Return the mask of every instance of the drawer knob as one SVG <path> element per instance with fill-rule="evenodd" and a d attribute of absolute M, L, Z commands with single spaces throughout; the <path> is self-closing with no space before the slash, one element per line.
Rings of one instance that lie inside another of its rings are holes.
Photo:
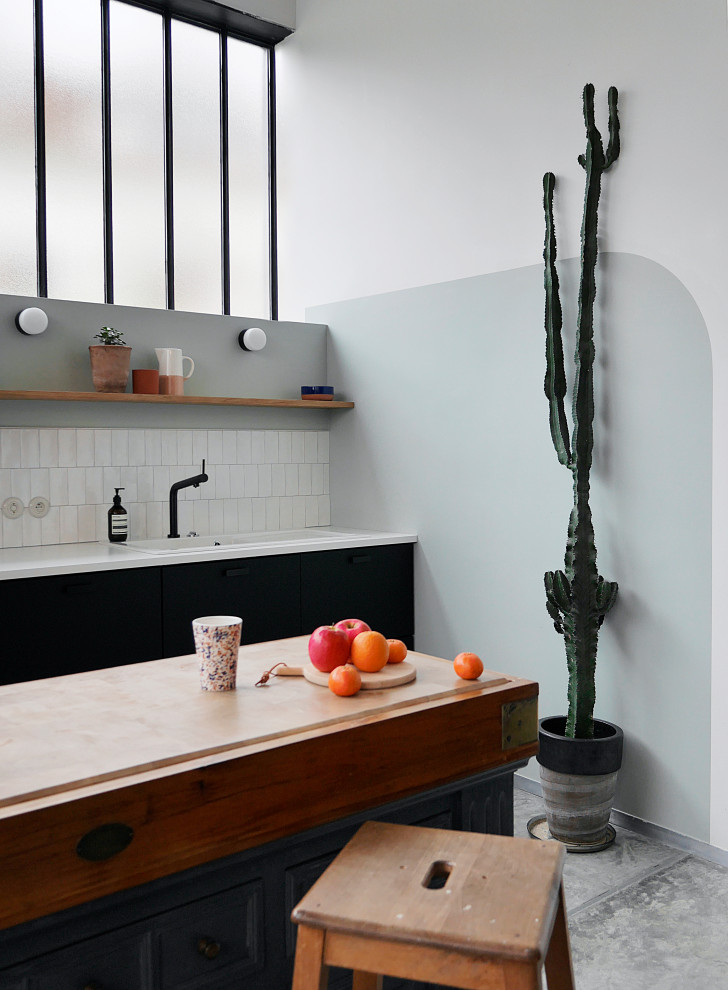
<path fill-rule="evenodd" d="M 201 938 L 198 942 L 197 947 L 200 954 L 206 958 L 211 960 L 216 958 L 219 954 L 221 949 L 220 943 L 210 938 Z"/>

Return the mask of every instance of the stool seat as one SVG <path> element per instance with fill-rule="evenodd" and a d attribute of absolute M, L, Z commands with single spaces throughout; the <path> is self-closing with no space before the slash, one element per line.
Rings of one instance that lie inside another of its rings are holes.
<path fill-rule="evenodd" d="M 565 851 L 560 843 L 367 821 L 293 910 L 292 917 L 299 927 L 293 990 L 319 990 L 326 985 L 326 966 L 344 966 L 355 971 L 354 987 L 377 987 L 381 982 L 366 974 L 389 975 L 468 988 L 541 988 L 541 970 L 545 962 L 550 990 L 574 990 L 561 881 Z"/>

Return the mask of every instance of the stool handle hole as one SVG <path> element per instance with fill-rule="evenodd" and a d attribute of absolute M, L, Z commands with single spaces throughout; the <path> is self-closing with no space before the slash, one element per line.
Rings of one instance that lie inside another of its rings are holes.
<path fill-rule="evenodd" d="M 432 862 L 422 882 L 423 886 L 428 889 L 435 890 L 441 889 L 445 887 L 453 868 L 453 864 L 442 860 Z"/>

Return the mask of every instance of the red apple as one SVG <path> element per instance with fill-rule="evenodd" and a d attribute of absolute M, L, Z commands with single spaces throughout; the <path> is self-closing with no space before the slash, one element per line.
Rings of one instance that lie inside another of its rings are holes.
<path fill-rule="evenodd" d="M 345 631 L 331 626 L 321 626 L 314 630 L 309 639 L 308 648 L 309 656 L 314 667 L 323 672 L 329 673 L 338 666 L 345 664 L 349 656 L 349 640 Z"/>
<path fill-rule="evenodd" d="M 355 619 L 347 619 L 339 621 L 335 625 L 336 629 L 343 630 L 347 635 L 350 644 L 360 632 L 370 631 L 370 626 L 362 620 L 353 618 Z"/>

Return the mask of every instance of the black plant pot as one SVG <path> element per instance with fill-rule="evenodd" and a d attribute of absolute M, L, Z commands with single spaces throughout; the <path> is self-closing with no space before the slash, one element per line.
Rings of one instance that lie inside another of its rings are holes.
<path fill-rule="evenodd" d="M 619 726 L 600 720 L 594 721 L 595 733 L 594 739 L 571 739 L 564 735 L 566 717 L 549 717 L 539 720 L 539 750 L 537 760 L 541 768 L 541 781 L 549 830 L 552 836 L 574 851 L 595 851 L 608 845 L 614 833 L 610 833 L 609 818 L 616 788 L 617 774 L 622 762 L 623 732 Z"/>
<path fill-rule="evenodd" d="M 613 723 L 594 719 L 594 739 L 572 739 L 565 736 L 566 716 L 542 718 L 539 722 L 539 752 L 536 758 L 540 765 L 561 773 L 585 775 L 599 775 L 616 772 L 621 768 L 623 748 L 623 730 Z"/>

